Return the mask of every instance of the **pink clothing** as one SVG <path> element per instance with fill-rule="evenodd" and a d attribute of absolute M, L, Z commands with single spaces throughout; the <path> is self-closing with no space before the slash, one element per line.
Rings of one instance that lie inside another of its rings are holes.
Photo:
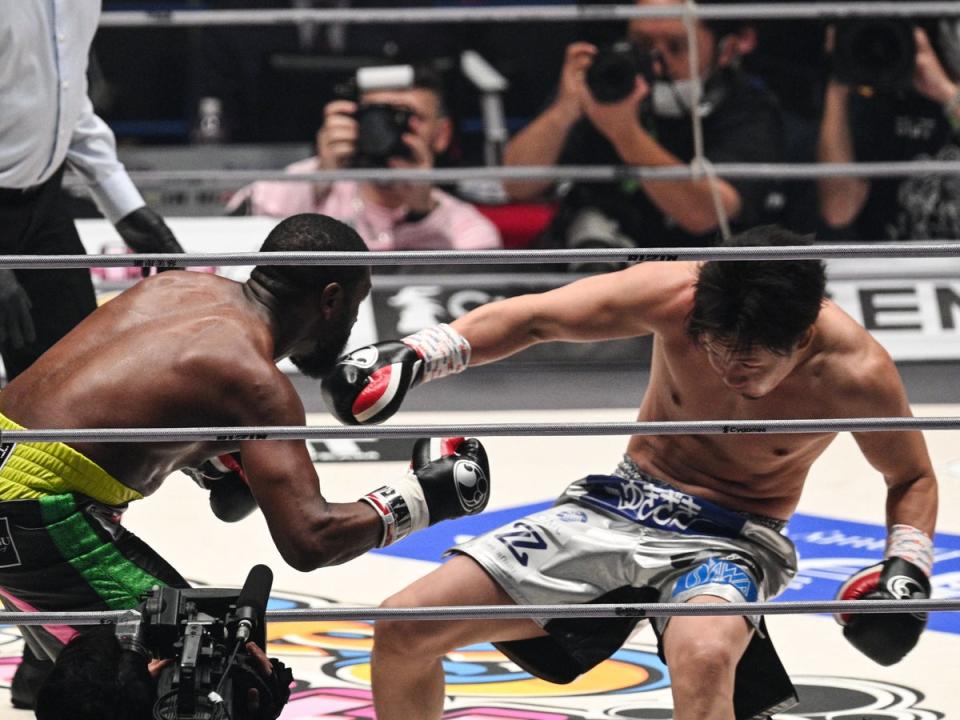
<path fill-rule="evenodd" d="M 327 188 L 311 183 L 275 182 L 255 182 L 235 194 L 228 203 L 228 211 L 249 199 L 251 214 L 282 217 L 304 212 L 313 212 L 328 215 L 353 227 L 372 251 L 444 249 L 469 250 L 494 249 L 503 247 L 497 228 L 474 207 L 436 188 L 431 191 L 438 206 L 421 221 L 405 223 L 406 207 L 391 209 L 367 202 L 361 197 L 358 183 L 343 181 L 333 183 Z M 287 171 L 295 174 L 320 170 L 316 157 L 289 165 Z"/>

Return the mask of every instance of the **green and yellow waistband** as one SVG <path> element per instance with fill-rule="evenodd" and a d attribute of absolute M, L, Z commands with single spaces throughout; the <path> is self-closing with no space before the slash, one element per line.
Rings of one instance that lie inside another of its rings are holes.
<path fill-rule="evenodd" d="M 117 506 L 142 498 L 142 494 L 122 484 L 97 464 L 62 442 L 40 442 L 18 443 L 0 442 L 0 501 L 41 498 L 45 496 L 69 493 L 80 493 L 108 505 Z M 0 428 L 7 430 L 20 430 L 25 429 L 0 413 Z"/>

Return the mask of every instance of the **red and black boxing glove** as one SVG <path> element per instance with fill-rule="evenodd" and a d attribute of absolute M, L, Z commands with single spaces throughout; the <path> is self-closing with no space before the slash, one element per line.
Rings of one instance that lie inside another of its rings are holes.
<path fill-rule="evenodd" d="M 201 487 L 210 491 L 209 500 L 211 509 L 217 518 L 225 522 L 236 522 L 246 517 L 259 506 L 249 487 L 241 464 L 240 453 L 236 452 L 211 458 L 195 468 L 183 468 L 183 472 L 192 478 Z"/>
<path fill-rule="evenodd" d="M 907 525 L 895 525 L 888 544 L 887 557 L 883 562 L 857 572 L 842 585 L 837 595 L 839 600 L 864 600 L 877 599 L 888 600 L 925 599 L 930 597 L 931 587 L 929 578 L 932 565 L 932 542 L 924 533 Z M 925 627 L 927 619 L 927 613 L 884 613 L 880 614 L 840 614 L 834 617 L 843 627 L 843 635 L 854 647 L 879 664 L 887 666 L 897 663 L 916 645 Z M 905 549 L 903 542 L 907 537 L 911 546 L 905 553 L 909 558 L 894 553 Z"/>
<path fill-rule="evenodd" d="M 440 441 L 439 458 L 432 459 L 430 438 L 419 438 L 414 445 L 411 467 L 399 481 L 390 486 L 384 486 L 369 493 L 361 499 L 371 505 L 381 518 L 383 530 L 379 547 L 386 547 L 411 533 L 447 519 L 480 513 L 485 509 L 490 497 L 490 477 L 489 464 L 485 450 L 480 441 L 474 438 L 445 438 Z"/>
<path fill-rule="evenodd" d="M 323 397 L 331 413 L 344 424 L 375 424 L 385 421 L 399 409 L 409 389 L 418 385 L 450 374 L 462 372 L 469 364 L 470 346 L 467 340 L 449 325 L 439 324 L 398 340 L 382 342 L 356 349 L 340 359 L 332 372 L 323 379 L 321 389 Z"/>

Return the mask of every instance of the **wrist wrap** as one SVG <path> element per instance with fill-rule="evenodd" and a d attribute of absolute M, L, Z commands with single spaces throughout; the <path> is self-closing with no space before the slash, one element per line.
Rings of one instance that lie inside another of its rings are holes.
<path fill-rule="evenodd" d="M 429 526 L 429 513 L 423 491 L 411 469 L 395 486 L 383 486 L 370 492 L 360 499 L 370 505 L 377 512 L 381 519 L 383 531 L 378 548 L 386 547 L 404 538 L 412 532 Z"/>
<path fill-rule="evenodd" d="M 471 349 L 469 342 L 449 325 L 441 323 L 424 329 L 405 337 L 401 341 L 416 352 L 422 358 L 424 365 L 419 382 L 425 382 L 462 372 L 469 364 Z"/>
<path fill-rule="evenodd" d="M 894 524 L 888 536 L 884 556 L 885 560 L 894 557 L 898 557 L 906 560 L 921 569 L 927 577 L 931 577 L 934 558 L 934 550 L 931 538 L 922 531 L 909 525 L 903 524 Z"/>

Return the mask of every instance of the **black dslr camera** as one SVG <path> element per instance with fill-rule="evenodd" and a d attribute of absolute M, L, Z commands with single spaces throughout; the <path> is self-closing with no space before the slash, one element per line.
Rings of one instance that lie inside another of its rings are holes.
<path fill-rule="evenodd" d="M 914 23 L 903 19 L 882 17 L 878 18 L 861 18 L 842 21 L 836 25 L 833 55 L 833 71 L 837 80 L 847 84 L 869 86 L 881 91 L 894 91 L 906 89 L 911 86 L 917 48 L 914 36 Z"/>
<path fill-rule="evenodd" d="M 292 675 L 288 669 L 275 662 L 269 677 L 244 647 L 249 640 L 265 648 L 265 609 L 272 581 L 272 572 L 264 565 L 253 567 L 241 591 L 209 588 L 181 589 L 169 587 L 155 587 L 141 605 L 141 619 L 117 624 L 116 635 L 124 648 L 146 658 L 174 660 L 161 669 L 157 682 L 157 694 L 152 715 L 158 720 L 275 720 L 289 698 Z M 250 690 L 256 690 L 258 702 L 252 710 L 249 703 Z"/>
<path fill-rule="evenodd" d="M 594 99 L 599 103 L 608 104 L 616 103 L 628 97 L 634 88 L 636 75 L 642 75 L 649 85 L 654 82 L 654 57 L 652 53 L 629 41 L 620 41 L 600 49 L 586 73 L 586 83 Z"/>
<path fill-rule="evenodd" d="M 412 158 L 410 147 L 403 141 L 402 136 L 410 130 L 411 111 L 388 104 L 366 104 L 359 107 L 354 116 L 358 126 L 358 132 L 355 152 L 351 165 L 360 168 L 387 167 L 389 158 Z"/>

